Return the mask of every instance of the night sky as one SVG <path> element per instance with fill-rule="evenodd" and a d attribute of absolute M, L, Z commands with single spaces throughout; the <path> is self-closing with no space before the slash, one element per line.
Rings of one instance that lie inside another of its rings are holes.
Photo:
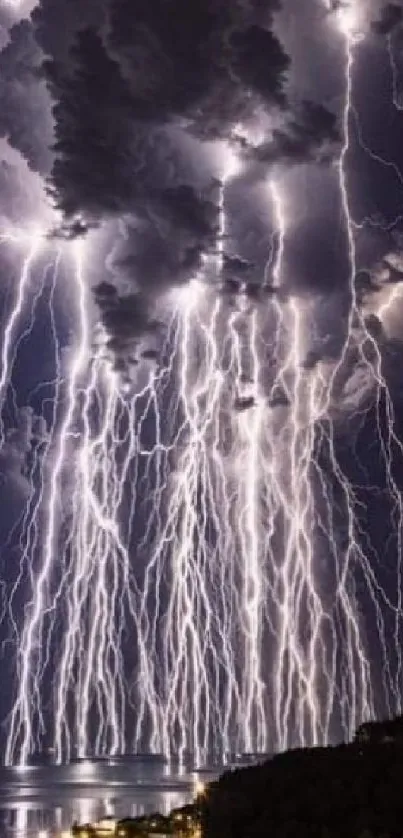
<path fill-rule="evenodd" d="M 218 300 L 222 308 L 215 338 L 226 369 L 226 329 L 234 311 L 259 319 L 263 390 L 272 410 L 273 305 L 296 306 L 303 312 L 304 330 L 296 371 L 333 381 L 326 417 L 318 421 L 311 451 L 325 476 L 326 492 L 316 469 L 309 477 L 317 503 L 312 513 L 313 565 L 323 602 L 333 599 L 346 567 L 348 590 L 371 667 L 372 701 L 356 703 L 352 723 L 367 713 L 382 716 L 401 709 L 400 652 L 402 624 L 400 565 L 403 522 L 403 391 L 402 386 L 403 252 L 403 7 L 380 0 L 141 0 L 47 0 L 0 1 L 0 252 L 3 365 L 8 371 L 0 396 L 2 413 L 0 452 L 1 489 L 2 663 L 8 682 L 0 688 L 2 717 L 10 713 L 21 677 L 19 654 L 43 561 L 42 537 L 49 514 L 49 493 L 77 338 L 77 317 L 74 252 L 82 246 L 90 339 L 89 371 L 102 339 L 103 358 L 122 391 L 143 410 L 139 447 L 156 447 L 159 425 L 146 393 L 150 373 L 169 367 L 158 409 L 164 444 L 187 446 L 170 414 L 181 374 L 172 331 L 172 300 L 186 300 L 196 276 L 205 300 Z M 55 740 L 51 657 L 62 647 L 68 611 L 59 579 L 74 566 L 67 544 L 76 538 L 73 464 L 85 432 L 85 385 L 77 397 L 78 415 L 60 476 L 57 535 L 53 542 L 53 574 L 45 586 L 43 612 L 58 613 L 47 651 L 32 652 L 31 668 L 42 667 L 43 696 L 33 699 L 33 717 L 41 705 L 46 732 L 32 734 L 42 744 Z M 328 721 L 319 723 L 322 736 L 297 719 L 310 713 L 304 702 L 290 712 L 288 734 L 279 736 L 276 699 L 266 699 L 264 719 L 277 730 L 265 740 L 251 736 L 251 746 L 264 740 L 271 747 L 336 738 L 350 732 L 348 666 L 358 666 L 356 650 L 348 662 L 336 651 L 334 700 Z M 158 480 L 140 459 L 129 468 L 122 500 L 113 508 L 140 588 L 147 568 L 147 544 L 159 539 L 152 496 L 132 512 L 133 485 L 141 498 Z M 125 624 L 121 639 L 122 668 L 133 703 L 121 737 L 132 740 L 137 698 L 128 673 L 139 667 L 128 619 L 115 611 L 111 619 Z M 261 595 L 268 626 L 261 639 L 264 680 L 270 695 L 275 675 L 270 603 L 276 583 L 267 571 L 268 587 Z M 35 235 L 42 238 L 5 360 L 4 341 L 28 251 Z M 169 572 L 146 600 L 150 614 L 161 597 L 161 638 L 169 615 Z M 310 642 L 313 600 L 307 595 L 300 613 L 299 643 Z M 290 399 L 277 392 L 276 434 L 289 424 Z M 340 473 L 349 484 L 354 504 L 354 559 L 348 559 L 352 534 Z M 350 643 L 350 628 L 335 611 L 334 648 Z M 112 429 L 119 439 L 127 438 L 130 416 L 124 408 L 113 417 Z M 103 394 L 89 408 L 92 435 L 102 426 Z M 233 413 L 255 403 L 246 387 L 232 402 Z M 281 198 L 284 240 L 282 245 L 270 183 Z M 155 720 L 145 714 L 138 740 L 148 745 Z M 82 599 L 82 638 L 92 618 L 89 593 Z M 286 555 L 281 517 L 273 543 L 275 556 Z M 348 43 L 351 49 L 351 102 L 346 118 Z M 281 254 L 281 292 L 270 296 Z M 40 647 L 47 632 L 46 615 L 32 648 Z M 341 185 L 341 167 L 347 194 L 351 240 Z M 269 500 L 259 528 L 270 531 Z M 34 517 L 39 534 L 34 547 L 28 525 Z M 332 509 L 333 554 L 329 547 L 329 502 Z M 327 680 L 317 676 L 318 706 Z M 203 490 L 196 490 L 197 515 L 203 506 Z M 74 711 L 66 699 L 68 723 L 74 728 Z M 157 665 L 156 691 L 166 689 Z M 234 419 L 222 420 L 232 440 Z M 238 627 L 230 642 L 243 648 Z M 382 637 L 394 639 L 381 655 Z M 154 639 L 157 659 L 161 651 L 158 630 Z M 119 469 L 125 455 L 124 443 L 116 459 Z M 203 739 L 200 719 L 193 739 Z M 103 494 L 99 475 L 93 491 Z M 188 671 L 189 691 L 197 674 Z M 221 615 L 215 593 L 210 604 Z M 234 652 L 234 673 L 242 665 Z M 252 708 L 250 724 L 260 727 Z M 170 502 L 162 500 L 161 519 Z M 338 465 L 328 465 L 332 450 Z M 287 679 L 287 650 L 282 678 Z M 111 748 L 107 734 L 101 748 Z"/>

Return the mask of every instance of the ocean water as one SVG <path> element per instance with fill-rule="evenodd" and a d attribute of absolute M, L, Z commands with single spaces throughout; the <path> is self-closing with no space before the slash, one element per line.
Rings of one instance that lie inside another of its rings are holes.
<path fill-rule="evenodd" d="M 136 757 L 101 761 L 85 760 L 65 766 L 40 765 L 19 769 L 0 768 L 0 838 L 52 838 L 69 829 L 74 821 L 81 823 L 94 822 L 106 815 L 118 817 L 133 816 L 159 811 L 165 813 L 192 800 L 198 783 L 212 779 L 220 772 L 217 768 L 200 772 L 189 766 L 169 765 L 162 759 L 155 759 Z"/>

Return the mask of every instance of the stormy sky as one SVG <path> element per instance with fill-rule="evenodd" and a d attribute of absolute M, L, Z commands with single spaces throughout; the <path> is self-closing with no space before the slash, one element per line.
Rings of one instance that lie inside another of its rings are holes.
<path fill-rule="evenodd" d="M 332 298 L 342 293 L 348 272 L 336 168 L 341 148 L 345 77 L 345 46 L 337 25 L 337 12 L 327 12 L 321 0 L 303 3 L 250 0 L 173 5 L 165 0 L 144 4 L 92 0 L 84 5 L 65 0 L 55 9 L 52 0 L 43 0 L 31 11 L 29 4 L 2 6 L 3 48 L 1 55 L 1 132 L 3 136 L 2 215 L 13 224 L 33 216 L 38 190 L 43 183 L 43 223 L 68 237 L 96 225 L 110 235 L 110 258 L 94 270 L 102 279 L 93 282 L 95 302 L 115 348 L 152 328 L 154 303 L 165 291 L 188 282 L 200 269 L 203 257 L 217 247 L 219 192 L 229 154 L 237 155 L 237 173 L 227 191 L 230 236 L 224 245 L 229 255 L 254 260 L 248 277 L 261 282 L 270 239 L 271 212 L 266 187 L 271 177 L 282 183 L 289 213 L 286 281 L 294 290 Z M 391 224 L 399 213 L 402 182 L 399 176 L 400 112 L 393 104 L 393 83 L 400 92 L 401 9 L 396 5 L 362 1 L 359 18 L 366 39 L 357 47 L 354 74 L 354 113 L 348 162 L 352 210 L 358 224 L 367 216 L 375 221 L 360 237 L 358 251 L 363 269 L 374 270 L 389 250 L 398 250 L 399 224 L 383 234 L 375 222 Z M 117 293 L 105 294 L 105 282 L 115 285 Z M 396 58 L 393 81 L 388 47 Z M 364 145 L 380 156 L 373 160 Z"/>
<path fill-rule="evenodd" d="M 37 452 L 46 445 L 55 371 L 52 365 L 53 310 L 63 357 L 68 358 L 74 334 L 68 263 L 61 267 L 62 287 L 54 294 L 50 283 L 38 301 L 34 295 L 48 269 L 50 251 L 64 241 L 85 240 L 89 255 L 86 279 L 91 292 L 93 325 L 102 324 L 112 365 L 126 373 L 132 357 L 159 347 L 165 333 L 160 304 L 171 291 L 186 286 L 210 264 L 202 280 L 221 294 L 229 290 L 236 298 L 240 285 L 259 309 L 269 304 L 259 292 L 265 280 L 276 224 L 269 183 L 274 180 L 282 196 L 286 223 L 283 275 L 283 295 L 296 296 L 310 312 L 304 368 L 337 360 L 344 342 L 351 294 L 348 240 L 340 187 L 339 161 L 345 139 L 346 39 L 338 23 L 345 3 L 326 4 L 323 0 L 60 0 L 12 3 L 0 0 L 0 215 L 3 232 L 38 228 L 49 237 L 49 253 L 43 251 L 36 269 L 25 327 L 31 319 L 35 326 L 19 346 L 5 413 L 6 442 L 0 453 L 3 485 L 8 491 L 0 524 L 6 542 L 10 519 L 18 528 L 18 516 L 28 495 Z M 398 298 L 383 319 L 378 310 L 403 279 L 403 11 L 400 4 L 371 0 L 351 0 L 360 36 L 354 46 L 349 141 L 345 162 L 357 257 L 355 285 L 360 308 L 381 351 L 384 371 L 395 404 L 397 429 L 403 428 L 403 397 L 401 379 L 403 306 Z M 361 407 L 367 381 L 354 353 L 339 389 L 339 408 L 346 403 L 345 421 L 357 437 L 356 460 L 364 461 L 369 484 L 378 474 L 370 454 L 375 420 L 370 406 Z M 0 252 L 2 320 L 6 321 L 24 253 L 7 245 Z M 213 256 L 219 246 L 223 193 L 226 222 L 224 276 L 215 275 Z M 350 450 L 342 442 L 340 457 L 350 464 Z M 352 479 L 361 480 L 361 469 L 351 465 Z"/>

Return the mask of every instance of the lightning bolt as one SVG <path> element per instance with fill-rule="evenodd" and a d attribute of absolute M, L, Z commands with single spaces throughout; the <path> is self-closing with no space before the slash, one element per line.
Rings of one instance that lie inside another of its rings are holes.
<path fill-rule="evenodd" d="M 256 752 L 333 741 L 342 733 L 350 737 L 359 722 L 381 710 L 400 710 L 401 673 L 401 547 L 403 512 L 397 469 L 403 450 L 397 435 L 393 404 L 384 372 L 381 347 L 365 319 L 356 289 L 358 229 L 374 220 L 355 221 L 351 214 L 348 171 L 353 126 L 364 153 L 390 167 L 365 145 L 354 100 L 354 57 L 361 41 L 354 7 L 334 16 L 345 46 L 345 93 L 342 148 L 336 168 L 348 251 L 348 307 L 339 359 L 307 365 L 307 337 L 316 308 L 288 290 L 287 253 L 291 212 L 283 184 L 272 179 L 266 196 L 273 215 L 272 245 L 256 305 L 242 281 L 236 294 L 225 291 L 229 235 L 225 193 L 239 162 L 228 152 L 220 183 L 216 253 L 205 257 L 197 277 L 161 302 L 167 327 L 159 359 L 140 364 L 132 382 L 125 386 L 108 353 L 106 333 L 91 318 L 85 268 L 87 244 L 67 245 L 47 267 L 39 295 L 51 276 L 49 307 L 55 373 L 46 433 L 35 451 L 30 471 L 31 490 L 20 524 L 20 565 L 3 618 L 8 620 L 16 650 L 16 691 L 10 712 L 5 762 L 24 766 L 49 736 L 59 763 L 80 756 L 149 750 L 196 761 L 225 760 L 235 752 Z M 14 301 L 3 331 L 0 388 L 1 417 L 5 414 L 18 349 L 35 320 L 35 299 L 29 326 L 23 330 L 34 267 L 44 236 L 30 237 Z M 351 409 L 360 427 L 374 414 L 383 485 L 371 486 L 362 464 L 356 463 L 365 485 L 351 479 L 340 441 L 346 412 Z M 377 550 L 363 528 L 364 504 L 380 496 L 387 499 L 392 532 L 388 554 L 393 550 L 395 594 L 390 595 L 381 585 Z M 62 262 L 66 262 L 74 292 L 75 335 L 69 358 L 64 358 L 55 313 L 55 296 Z M 357 587 L 364 586 L 377 630 L 378 661 L 374 665 Z M 353 365 L 366 383 L 358 404 L 346 405 Z M 7 438 L 6 424 L 2 417 L 0 451 Z M 217 283 L 207 282 L 212 260 Z"/>
<path fill-rule="evenodd" d="M 363 36 L 349 31 L 346 37 L 346 101 L 344 115 L 344 143 L 339 168 L 340 184 L 347 227 L 350 265 L 350 282 L 351 304 L 347 335 L 341 360 L 342 364 L 349 349 L 354 342 L 359 350 L 360 363 L 368 376 L 369 387 L 373 390 L 376 409 L 376 425 L 378 433 L 378 442 L 382 459 L 387 493 L 391 507 L 391 522 L 396 541 L 395 545 L 396 557 L 396 601 L 392 603 L 378 584 L 368 555 L 364 554 L 359 542 L 351 537 L 350 542 L 354 549 L 374 605 L 377 621 L 383 665 L 383 685 L 388 712 L 400 711 L 401 678 L 402 670 L 401 645 L 400 641 L 402 608 L 401 549 L 403 510 L 401 493 L 396 478 L 396 461 L 402 456 L 402 445 L 396 433 L 393 403 L 383 372 L 382 356 L 376 340 L 368 329 L 359 306 L 355 286 L 357 267 L 354 227 L 349 205 L 347 173 L 347 160 L 350 144 L 350 124 L 353 116 L 362 148 L 378 162 L 391 167 L 400 180 L 402 174 L 393 162 L 385 161 L 369 150 L 363 142 L 357 111 L 353 104 L 354 49 L 363 41 Z M 388 610 L 394 622 L 394 654 L 396 662 L 394 678 L 391 672 L 388 658 L 384 618 L 380 615 Z M 354 495 L 350 494 L 349 513 L 350 517 L 349 532 L 353 532 Z M 336 377 L 341 367 L 335 370 Z M 383 609 L 379 606 L 383 599 Z M 358 524 L 354 530 L 358 533 Z"/>
<path fill-rule="evenodd" d="M 359 719 L 376 715 L 373 686 L 376 677 L 371 670 L 369 653 L 355 603 L 353 579 L 361 574 L 374 609 L 374 614 L 379 636 L 379 650 L 382 663 L 382 685 L 385 704 L 389 713 L 400 709 L 401 667 L 400 639 L 401 623 L 401 569 L 400 565 L 402 514 L 402 498 L 395 476 L 396 458 L 401 456 L 402 448 L 396 433 L 393 403 L 383 372 L 382 356 L 376 340 L 368 329 L 357 298 L 355 283 L 357 264 L 355 231 L 359 227 L 351 216 L 348 183 L 348 157 L 350 149 L 352 124 L 356 126 L 361 147 L 380 163 L 392 167 L 400 178 L 400 174 L 393 163 L 383 160 L 369 150 L 363 142 L 358 114 L 353 102 L 353 79 L 355 50 L 364 39 L 357 26 L 356 11 L 353 7 L 340 20 L 340 28 L 345 40 L 346 53 L 345 66 L 346 95 L 343 116 L 343 132 L 344 140 L 338 167 L 340 190 L 347 234 L 350 271 L 349 275 L 350 303 L 346 334 L 340 359 L 330 377 L 325 403 L 326 414 L 331 416 L 331 407 L 349 363 L 349 354 L 358 353 L 359 365 L 365 376 L 367 392 L 371 392 L 375 407 L 379 449 L 383 465 L 387 496 L 390 503 L 392 528 L 396 542 L 396 601 L 392 602 L 377 579 L 376 568 L 378 561 L 376 552 L 364 535 L 360 526 L 360 512 L 359 488 L 351 484 L 338 463 L 335 451 L 334 428 L 330 426 L 328 441 L 331 466 L 344 498 L 348 539 L 348 547 L 344 554 L 338 592 L 342 598 L 347 628 L 348 648 L 352 651 L 348 669 L 360 676 L 351 684 L 343 701 L 345 730 L 350 736 Z M 394 624 L 394 640 L 395 674 L 392 674 L 388 656 L 387 625 L 390 617 Z M 380 491 L 371 486 L 368 493 Z M 368 408 L 362 407 L 364 415 Z"/>
<path fill-rule="evenodd" d="M 392 94 L 393 103 L 397 111 L 399 112 L 403 111 L 403 96 L 402 92 L 399 88 L 400 84 L 399 75 L 399 68 L 394 46 L 394 34 L 392 31 L 387 38 L 387 46 L 391 70 Z"/>
<path fill-rule="evenodd" d="M 75 274 L 79 304 L 79 320 L 81 331 L 79 348 L 73 362 L 68 389 L 66 413 L 61 425 L 59 441 L 56 452 L 49 493 L 49 513 L 46 525 L 43 549 L 43 562 L 35 579 L 32 599 L 28 606 L 28 615 L 19 641 L 18 656 L 18 695 L 11 714 L 10 727 L 5 758 L 7 764 L 12 763 L 15 748 L 20 745 L 20 764 L 25 764 L 29 754 L 36 745 L 33 735 L 30 702 L 31 695 L 38 696 L 40 688 L 37 678 L 42 666 L 43 645 L 39 642 L 43 640 L 43 629 L 46 612 L 53 610 L 49 598 L 49 584 L 51 579 L 56 549 L 56 538 L 59 482 L 65 459 L 67 443 L 76 404 L 78 379 L 83 367 L 88 338 L 86 318 L 84 314 L 84 287 L 81 272 L 81 267 L 78 260 Z"/>
<path fill-rule="evenodd" d="M 7 388 L 10 381 L 11 361 L 11 357 L 13 353 L 13 341 L 15 337 L 16 328 L 21 317 L 25 305 L 26 297 L 30 283 L 32 266 L 40 248 L 41 240 L 41 235 L 39 233 L 32 235 L 28 254 L 24 261 L 17 287 L 17 295 L 4 329 L 3 336 L 1 354 L 0 395 L 0 415 L 2 418 Z M 19 238 L 17 234 L 10 233 L 2 236 L 0 240 L 11 242 L 18 242 Z M 0 447 L 4 442 L 4 430 L 3 421 L 1 417 L 0 424 Z"/>
<path fill-rule="evenodd" d="M 152 748 L 184 757 L 190 751 L 197 761 L 213 753 L 221 758 L 234 750 L 264 750 L 267 736 L 260 675 L 261 641 L 259 606 L 262 588 L 258 565 L 260 559 L 256 522 L 256 455 L 259 443 L 249 428 L 240 440 L 240 419 L 231 417 L 233 401 L 241 374 L 241 342 L 237 327 L 237 315 L 229 317 L 223 302 L 198 280 L 184 293 L 180 314 L 173 317 L 169 341 L 169 374 L 160 378 L 159 387 L 165 388 L 177 364 L 179 380 L 178 397 L 170 402 L 169 413 L 173 418 L 167 442 L 155 449 L 146 467 L 150 476 L 152 460 L 155 464 L 157 476 L 156 487 L 150 479 L 147 493 L 155 511 L 141 546 L 147 548 L 152 530 L 157 529 L 156 545 L 147 563 L 139 622 L 143 628 L 141 644 L 140 704 L 136 740 L 150 721 L 154 732 Z M 220 199 L 219 247 L 217 252 L 218 274 L 224 265 L 225 208 L 223 190 Z M 245 644 L 238 662 L 236 635 L 241 630 Z M 169 499 L 161 519 L 161 499 L 169 488 Z M 242 502 L 239 510 L 237 481 L 242 480 Z M 251 439 L 255 450 L 254 462 L 247 458 Z M 241 475 L 238 470 L 245 453 L 248 465 Z M 226 441 L 223 437 L 223 423 L 228 424 Z M 236 669 L 243 668 L 241 682 Z"/>

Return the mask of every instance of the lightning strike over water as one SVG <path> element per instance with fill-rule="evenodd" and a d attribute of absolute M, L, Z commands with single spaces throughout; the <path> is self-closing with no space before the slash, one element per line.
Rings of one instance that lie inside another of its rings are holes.
<path fill-rule="evenodd" d="M 176 289 L 164 300 L 165 333 L 162 348 L 149 352 L 126 388 L 108 353 L 107 336 L 91 312 L 86 273 L 92 243 L 64 243 L 59 250 L 41 233 L 30 238 L 12 305 L 3 324 L 0 383 L 0 450 L 6 446 L 9 403 L 15 401 L 13 377 L 32 299 L 47 299 L 53 372 L 43 404 L 44 431 L 36 443 L 28 472 L 30 489 L 21 521 L 18 568 L 3 615 L 16 656 L 15 693 L 10 711 L 5 763 L 24 765 L 45 745 L 53 747 L 58 764 L 79 757 L 149 751 L 199 763 L 241 752 L 261 753 L 303 744 L 322 744 L 352 734 L 362 719 L 401 709 L 402 551 L 403 505 L 397 473 L 403 454 L 379 343 L 364 315 L 356 289 L 357 260 L 356 237 L 363 225 L 350 212 L 349 159 L 353 132 L 361 136 L 354 96 L 355 55 L 364 43 L 353 7 L 334 15 L 334 25 L 345 48 L 345 91 L 342 150 L 333 174 L 338 181 L 348 259 L 348 310 L 338 358 L 306 364 L 310 317 L 309 302 L 287 290 L 287 248 L 293 207 L 280 176 L 267 182 L 267 207 L 272 219 L 272 246 L 257 302 L 240 281 L 236 294 L 225 285 L 226 258 L 231 245 L 225 193 L 243 166 L 229 151 L 219 187 L 217 243 L 213 255 L 206 253 L 199 273 L 188 286 Z M 347 408 L 338 404 L 348 390 L 350 358 L 355 359 L 355 377 L 365 377 L 365 392 L 350 410 L 361 429 L 372 412 L 375 416 L 378 467 L 382 475 L 382 487 L 349 476 L 340 441 Z M 379 572 L 378 549 L 363 529 L 363 511 L 381 495 L 390 522 L 393 584 L 385 589 Z M 55 307 L 62 272 L 67 270 L 74 300 L 74 340 L 68 357 L 63 353 Z M 376 632 L 370 643 L 359 600 L 365 590 Z M 389 40 L 395 107 L 401 108 L 393 49 Z M 33 268 L 47 259 L 40 291 L 32 287 Z M 3 235 L 0 246 L 10 247 L 22 237 Z M 393 296 L 378 309 L 379 318 L 386 317 Z"/>

